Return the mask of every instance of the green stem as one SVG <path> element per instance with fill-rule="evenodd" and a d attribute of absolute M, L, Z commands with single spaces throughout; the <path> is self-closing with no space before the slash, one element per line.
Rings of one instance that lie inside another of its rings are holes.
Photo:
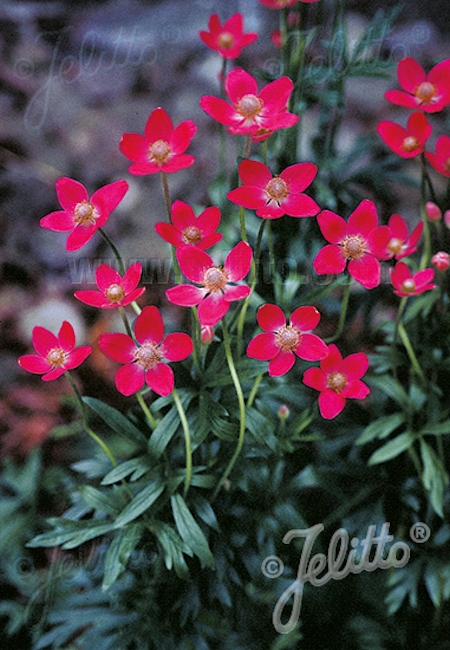
<path fill-rule="evenodd" d="M 118 309 L 124 324 L 125 329 L 128 335 L 129 336 L 133 339 L 134 339 L 132 331 L 128 320 L 126 314 L 125 310 L 123 306 L 119 306 Z"/>
<path fill-rule="evenodd" d="M 419 458 L 417 453 L 412 444 L 408 449 L 408 452 L 414 465 L 417 472 L 419 478 L 421 479 L 422 477 L 422 470 Z"/>
<path fill-rule="evenodd" d="M 171 223 L 171 203 L 169 187 L 166 172 L 160 171 L 164 198 L 165 208 L 169 223 Z"/>
<path fill-rule="evenodd" d="M 172 394 L 180 419 L 184 433 L 185 445 L 186 467 L 186 472 L 184 486 L 184 497 L 186 497 L 190 485 L 192 474 L 192 458 L 191 437 L 190 430 L 185 411 L 176 389 L 174 389 Z"/>
<path fill-rule="evenodd" d="M 412 366 L 414 370 L 424 382 L 425 381 L 425 377 L 422 369 L 418 361 L 406 331 L 402 322 L 399 322 L 398 328 L 398 332 L 404 346 L 406 350 Z"/>
<path fill-rule="evenodd" d="M 74 392 L 78 402 L 79 408 L 80 413 L 83 421 L 83 425 L 85 429 L 88 434 L 101 448 L 107 456 L 115 468 L 117 466 L 117 462 L 113 454 L 107 445 L 96 433 L 92 431 L 87 422 L 87 416 L 85 406 L 80 393 L 76 385 L 69 372 L 70 371 L 66 371 L 65 375 Z"/>
<path fill-rule="evenodd" d="M 242 156 L 244 160 L 245 159 L 248 158 L 250 154 L 252 143 L 252 138 L 251 134 L 247 134 L 245 141 L 244 148 Z"/>
<path fill-rule="evenodd" d="M 348 277 L 347 284 L 345 285 L 344 292 L 342 300 L 341 311 L 337 331 L 333 336 L 325 340 L 327 344 L 331 343 L 337 340 L 341 335 L 343 331 L 345 324 L 349 301 L 351 282 L 352 279 L 350 275 Z"/>
<path fill-rule="evenodd" d="M 140 392 L 136 392 L 136 397 L 142 410 L 145 415 L 147 419 L 151 429 L 155 429 L 157 425 L 157 423 L 149 408 L 145 402 L 144 398 Z"/>
<path fill-rule="evenodd" d="M 263 377 L 263 373 L 260 373 L 255 379 L 254 383 L 250 392 L 249 396 L 247 400 L 247 407 L 251 407 L 255 398 L 260 384 Z"/>
<path fill-rule="evenodd" d="M 232 355 L 228 330 L 225 319 L 222 319 L 222 324 L 223 336 L 226 358 L 235 389 L 238 400 L 239 408 L 240 422 L 238 442 L 232 457 L 229 462 L 213 493 L 212 500 L 215 499 L 219 491 L 231 472 L 238 458 L 244 443 L 246 423 L 246 416 L 244 396 L 238 375 L 234 363 Z"/>
<path fill-rule="evenodd" d="M 97 229 L 101 235 L 107 243 L 111 249 L 118 263 L 119 269 L 120 274 L 123 276 L 125 272 L 125 268 L 124 263 L 122 259 L 118 250 L 110 238 L 102 228 Z"/>
<path fill-rule="evenodd" d="M 430 225 L 427 217 L 425 208 L 426 200 L 426 192 L 427 176 L 425 155 L 421 154 L 421 160 L 422 174 L 421 179 L 420 202 L 420 213 L 422 221 L 424 225 L 423 233 L 424 235 L 424 250 L 420 261 L 419 270 L 422 270 L 430 264 L 431 256 L 431 244 Z"/>

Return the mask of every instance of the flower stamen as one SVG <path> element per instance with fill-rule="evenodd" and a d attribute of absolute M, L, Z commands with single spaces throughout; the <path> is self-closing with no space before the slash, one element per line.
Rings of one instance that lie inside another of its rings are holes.
<path fill-rule="evenodd" d="M 90 202 L 85 200 L 80 202 L 75 206 L 74 213 L 74 221 L 78 224 L 87 226 L 95 223 L 99 216 L 99 214 L 95 206 Z"/>
<path fill-rule="evenodd" d="M 435 97 L 437 88 L 431 83 L 427 81 L 424 81 L 416 87 L 414 91 L 414 95 L 419 99 L 420 99 L 421 103 L 427 104 L 431 103 L 432 99 Z"/>
<path fill-rule="evenodd" d="M 187 226 L 182 232 L 182 236 L 184 243 L 188 244 L 195 245 L 202 239 L 202 231 L 195 226 Z"/>
<path fill-rule="evenodd" d="M 327 387 L 336 392 L 339 393 L 343 390 L 347 383 L 347 378 L 343 373 L 339 372 L 334 372 L 329 375 L 327 379 Z"/>
<path fill-rule="evenodd" d="M 348 235 L 341 241 L 340 245 L 342 249 L 344 255 L 348 260 L 359 259 L 365 254 L 367 248 L 367 244 L 361 235 Z"/>
<path fill-rule="evenodd" d="M 276 345 L 283 351 L 291 351 L 295 349 L 299 345 L 301 338 L 301 333 L 295 328 L 291 326 L 285 326 L 276 331 Z"/>
<path fill-rule="evenodd" d="M 253 118 L 257 116 L 261 111 L 263 107 L 264 103 L 260 98 L 253 94 L 247 94 L 242 97 L 239 102 L 236 108 L 237 112 L 245 118 Z"/>
<path fill-rule="evenodd" d="M 134 351 L 134 360 L 142 367 L 146 370 L 153 368 L 156 364 L 160 362 L 163 358 L 160 352 L 159 353 L 158 345 L 154 343 L 145 343 Z"/>
<path fill-rule="evenodd" d="M 289 192 L 287 184 L 284 180 L 278 176 L 274 176 L 266 185 L 265 190 L 267 197 L 267 203 L 269 203 L 274 200 L 278 205 L 288 196 Z"/>
<path fill-rule="evenodd" d="M 226 272 L 220 267 L 210 267 L 205 271 L 202 282 L 205 287 L 211 292 L 218 291 L 224 289 L 228 281 L 228 277 Z"/>
<path fill-rule="evenodd" d="M 171 148 L 169 144 L 165 140 L 159 139 L 152 143 L 149 148 L 149 157 L 152 163 L 163 166 L 162 165 L 167 162 L 170 157 L 171 153 Z"/>
<path fill-rule="evenodd" d="M 224 49 L 229 49 L 234 46 L 235 42 L 235 39 L 233 35 L 229 32 L 226 31 L 221 33 L 218 37 L 217 42 L 218 46 Z"/>
<path fill-rule="evenodd" d="M 124 289 L 121 285 L 117 284 L 112 284 L 105 290 L 104 294 L 109 301 L 113 303 L 120 302 L 124 298 L 126 294 Z"/>
<path fill-rule="evenodd" d="M 62 348 L 53 348 L 47 353 L 46 360 L 54 369 L 61 367 L 65 363 L 67 354 Z"/>

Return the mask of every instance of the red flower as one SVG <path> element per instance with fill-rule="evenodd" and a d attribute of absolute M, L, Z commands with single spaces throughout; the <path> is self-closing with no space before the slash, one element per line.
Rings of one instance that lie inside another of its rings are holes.
<path fill-rule="evenodd" d="M 204 250 L 214 245 L 222 239 L 222 234 L 214 232 L 220 223 L 220 212 L 219 208 L 214 206 L 207 208 L 197 217 L 191 207 L 187 203 L 177 200 L 172 204 L 171 215 L 171 224 L 164 222 L 158 222 L 155 226 L 157 233 L 166 241 L 177 248 L 186 245 L 192 245 Z"/>
<path fill-rule="evenodd" d="M 129 168 L 129 172 L 134 175 L 141 175 L 154 174 L 160 172 L 171 173 L 179 171 L 190 166 L 194 163 L 194 156 L 184 153 L 190 144 L 197 128 L 193 121 L 189 120 L 182 122 L 175 129 L 171 119 L 164 109 L 159 107 L 150 114 L 145 127 L 144 136 L 137 134 L 124 134 L 119 145 L 121 152 L 134 163 Z"/>
<path fill-rule="evenodd" d="M 232 105 L 220 98 L 212 96 L 203 96 L 200 100 L 200 106 L 209 115 L 222 124 L 228 127 L 228 131 L 233 134 L 242 135 L 252 134 L 253 139 L 262 140 L 268 138 L 275 130 L 290 127 L 297 123 L 300 117 L 288 112 L 287 107 L 289 99 L 293 89 L 293 82 L 286 75 L 268 84 L 258 93 L 257 80 L 241 68 L 233 68 L 226 77 L 225 88 Z"/>
<path fill-rule="evenodd" d="M 301 163 L 292 165 L 288 167 L 278 175 L 273 176 L 269 168 L 263 163 L 252 160 L 245 160 L 239 164 L 238 173 L 244 184 L 226 194 L 229 200 L 250 209 L 255 209 L 257 215 L 263 218 L 276 219 L 286 214 L 293 217 L 300 217 L 315 216 L 321 209 L 313 199 L 302 193 L 312 182 L 317 172 L 317 166 L 311 163 Z"/>
<path fill-rule="evenodd" d="M 434 289 L 436 285 L 431 283 L 434 277 L 435 273 L 434 269 L 428 268 L 417 272 L 413 274 L 405 262 L 399 261 L 391 271 L 391 281 L 394 288 L 394 293 L 399 296 L 403 297 L 416 296 L 428 290 Z"/>
<path fill-rule="evenodd" d="M 213 260 L 206 252 L 194 247 L 185 246 L 177 250 L 177 257 L 182 273 L 191 281 L 203 286 L 197 287 L 188 284 L 182 284 L 171 288 L 166 291 L 166 295 L 169 301 L 178 305 L 190 307 L 198 305 L 198 315 L 201 326 L 214 326 L 222 319 L 229 310 L 230 302 L 243 299 L 249 295 L 251 289 L 246 284 L 234 286 L 228 283 L 241 281 L 249 272 L 252 259 L 252 250 L 247 242 L 241 241 L 228 253 L 223 266 L 215 266 Z"/>
<path fill-rule="evenodd" d="M 387 245 L 391 236 L 391 232 L 388 226 L 378 226 L 378 218 L 376 208 L 372 201 L 365 199 L 357 207 L 350 216 L 347 224 L 343 218 L 328 210 L 322 211 L 317 218 L 319 226 L 324 237 L 331 243 L 320 250 L 313 263 L 313 267 L 318 274 L 337 274 L 343 272 L 348 260 L 348 273 L 368 290 L 380 285 L 380 260 L 385 258 Z"/>
<path fill-rule="evenodd" d="M 99 339 L 99 347 L 108 357 L 119 363 L 124 364 L 117 372 L 115 380 L 117 389 L 124 395 L 128 396 L 141 390 L 145 383 L 160 396 L 168 396 L 174 389 L 174 377 L 173 370 L 163 360 L 172 362 L 183 360 L 189 356 L 193 349 L 192 340 L 188 334 L 178 332 L 169 334 L 164 337 L 164 325 L 162 317 L 157 307 L 153 306 L 146 306 L 136 320 L 134 327 L 135 336 L 138 344 L 128 335 L 120 333 L 111 334 L 107 333 L 101 335 Z"/>
<path fill-rule="evenodd" d="M 317 2 L 320 0 L 259 0 L 260 4 L 268 7 L 274 9 L 281 9 L 295 4 L 300 1 L 304 3 L 310 3 Z"/>
<path fill-rule="evenodd" d="M 417 244 L 422 234 L 424 226 L 422 221 L 416 226 L 410 236 L 408 233 L 408 227 L 406 222 L 399 214 L 393 214 L 388 221 L 388 227 L 390 228 L 391 236 L 388 242 L 386 256 L 382 259 L 394 259 L 399 260 L 412 254 L 417 251 Z"/>
<path fill-rule="evenodd" d="M 90 200 L 86 189 L 80 182 L 62 176 L 56 183 L 57 196 L 63 210 L 52 212 L 40 220 L 41 227 L 58 232 L 72 231 L 69 235 L 66 242 L 66 250 L 71 251 L 77 250 L 86 244 L 92 237 L 97 229 L 104 226 L 111 213 L 121 201 L 128 189 L 128 183 L 123 179 L 104 186 L 95 191 Z"/>
<path fill-rule="evenodd" d="M 243 16 L 239 13 L 234 14 L 222 25 L 217 14 L 210 15 L 208 26 L 209 31 L 200 31 L 199 35 L 202 41 L 210 48 L 214 50 L 226 59 L 230 60 L 235 59 L 240 56 L 242 49 L 257 40 L 259 34 L 251 32 L 243 34 Z"/>
<path fill-rule="evenodd" d="M 395 153 L 403 158 L 409 158 L 417 156 L 423 152 L 426 141 L 432 133 L 432 127 L 424 114 L 420 112 L 415 112 L 410 115 L 407 124 L 407 129 L 393 122 L 387 121 L 383 121 L 379 123 L 377 129 L 379 134 L 387 146 Z"/>
<path fill-rule="evenodd" d="M 431 262 L 437 270 L 442 272 L 447 270 L 450 266 L 450 256 L 447 252 L 443 251 L 439 251 L 435 253 L 431 259 Z"/>
<path fill-rule="evenodd" d="M 450 102 L 450 59 L 446 59 L 433 67 L 427 75 L 421 65 L 413 57 L 406 57 L 398 63 L 397 71 L 399 84 L 403 90 L 392 90 L 385 93 L 386 99 L 394 104 L 409 108 L 415 108 L 427 112 L 439 112 Z"/>
<path fill-rule="evenodd" d="M 57 379 L 67 371 L 75 368 L 82 364 L 92 351 L 91 346 L 82 346 L 75 349 L 75 332 L 70 322 L 64 321 L 57 336 L 50 331 L 40 326 L 34 327 L 32 334 L 33 345 L 37 354 L 22 355 L 17 361 L 21 367 L 30 372 L 43 375 L 41 380 L 50 381 Z"/>
<path fill-rule="evenodd" d="M 128 305 L 139 298 L 144 292 L 146 288 L 136 288 L 141 278 L 142 266 L 140 263 L 135 263 L 126 271 L 123 277 L 115 270 L 106 264 L 100 265 L 96 271 L 96 280 L 99 291 L 84 290 L 75 292 L 74 296 L 82 302 L 89 305 L 100 308 L 109 309 Z"/>
<path fill-rule="evenodd" d="M 268 372 L 270 376 L 281 376 L 288 372 L 294 364 L 296 354 L 299 358 L 309 361 L 315 361 L 325 358 L 328 353 L 328 348 L 323 340 L 310 332 L 319 324 L 320 314 L 314 306 L 301 306 L 294 310 L 287 326 L 285 315 L 281 308 L 273 304 L 265 304 L 258 309 L 257 316 L 258 325 L 266 331 L 257 335 L 250 341 L 246 351 L 249 357 L 265 361 L 269 360 Z"/>
<path fill-rule="evenodd" d="M 330 344 L 328 348 L 329 352 L 327 357 L 320 362 L 320 368 L 310 368 L 305 371 L 303 381 L 306 385 L 321 392 L 318 400 L 320 413 L 324 419 L 333 419 L 343 410 L 347 398 L 363 399 L 370 393 L 370 389 L 361 379 L 367 370 L 369 365 L 368 357 L 363 353 L 352 354 L 343 359 L 336 345 Z"/>
<path fill-rule="evenodd" d="M 450 136 L 442 135 L 437 139 L 435 153 L 428 152 L 424 153 L 428 161 L 437 172 L 449 177 L 450 177 Z"/>

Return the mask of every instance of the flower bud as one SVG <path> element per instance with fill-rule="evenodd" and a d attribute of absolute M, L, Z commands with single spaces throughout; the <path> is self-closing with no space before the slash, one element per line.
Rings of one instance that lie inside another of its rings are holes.
<path fill-rule="evenodd" d="M 444 213 L 444 221 L 445 225 L 449 230 L 450 228 L 450 210 L 446 210 Z"/>
<path fill-rule="evenodd" d="M 208 345 L 213 341 L 214 337 L 214 327 L 212 326 L 202 326 L 201 329 L 201 340 L 202 344 L 207 345 Z"/>
<path fill-rule="evenodd" d="M 427 218 L 431 221 L 438 221 L 442 218 L 442 213 L 439 207 L 436 203 L 430 201 L 425 204 L 425 211 Z"/>
<path fill-rule="evenodd" d="M 281 404 L 278 410 L 278 416 L 281 421 L 285 421 L 289 416 L 290 414 L 290 410 L 286 404 Z"/>
<path fill-rule="evenodd" d="M 432 257 L 431 262 L 436 269 L 440 271 L 445 271 L 449 268 L 450 264 L 450 256 L 447 252 L 439 251 Z"/>

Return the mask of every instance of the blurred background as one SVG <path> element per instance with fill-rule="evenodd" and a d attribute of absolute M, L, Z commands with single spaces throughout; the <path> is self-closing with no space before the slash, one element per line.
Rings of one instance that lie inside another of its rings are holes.
<path fill-rule="evenodd" d="M 3 455 L 25 456 L 33 447 L 44 443 L 51 429 L 71 421 L 75 414 L 62 399 L 69 389 L 62 380 L 47 385 L 18 368 L 17 356 L 31 351 L 31 330 L 38 324 L 57 332 L 63 320 L 69 320 L 77 330 L 77 343 L 94 343 L 100 331 L 114 327 L 115 315 L 90 309 L 73 299 L 73 292 L 93 282 L 95 267 L 102 261 L 113 262 L 100 236 L 76 253 L 65 252 L 66 235 L 39 228 L 39 218 L 58 208 L 54 182 L 61 176 L 76 178 L 92 192 L 100 186 L 124 177 L 131 189 L 104 229 L 115 241 L 127 265 L 138 259 L 143 265 L 147 291 L 141 303 L 162 305 L 166 318 L 176 320 L 178 314 L 162 300 L 170 271 L 170 255 L 154 232 L 154 223 L 165 218 L 159 177 L 133 177 L 127 172 L 128 162 L 117 147 L 123 132 L 142 132 L 150 112 L 159 105 L 166 109 L 175 123 L 192 118 L 199 128 L 189 150 L 197 158 L 194 167 L 170 176 L 171 195 L 197 207 L 212 203 L 207 189 L 218 173 L 218 126 L 198 108 L 202 94 L 218 94 L 221 58 L 202 43 L 197 32 L 207 28 L 209 16 L 216 11 L 223 21 L 239 10 L 244 16 L 245 31 L 259 32 L 258 42 L 245 49 L 237 63 L 251 73 L 258 69 L 273 75 L 281 74 L 279 51 L 270 38 L 278 26 L 278 12 L 263 7 L 255 0 L 141 0 L 101 0 L 88 2 L 3 0 L 0 5 L 0 442 Z M 426 66 L 449 56 L 450 3 L 446 0 L 431 3 L 409 0 L 400 13 L 395 31 L 383 40 L 381 55 L 396 61 L 411 54 Z M 348 135 L 374 129 L 379 119 L 392 119 L 397 110 L 384 100 L 383 92 L 396 84 L 394 67 L 391 79 L 354 81 L 349 86 Z M 76 374 L 83 391 L 120 406 L 120 397 L 113 385 L 114 367 L 96 351 Z M 397 2 L 350 1 L 349 35 L 359 36 L 379 9 L 391 9 Z M 323 0 L 326 12 L 333 4 Z M 317 5 L 310 5 L 312 19 Z"/>

